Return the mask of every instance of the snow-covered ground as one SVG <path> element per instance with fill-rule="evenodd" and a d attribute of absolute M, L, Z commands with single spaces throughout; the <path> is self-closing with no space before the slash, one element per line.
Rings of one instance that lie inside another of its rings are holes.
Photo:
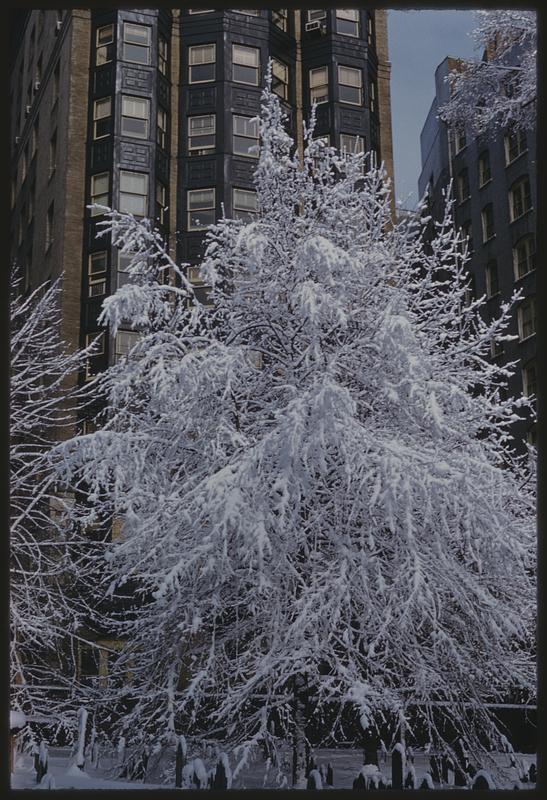
<path fill-rule="evenodd" d="M 73 765 L 74 759 L 69 750 L 51 748 L 49 755 L 49 774 L 53 776 L 54 786 L 46 786 L 42 788 L 71 789 L 144 789 L 172 788 L 175 782 L 167 783 L 130 781 L 115 778 L 116 770 L 111 759 L 102 759 L 97 769 L 87 766 L 83 772 Z M 286 758 L 280 769 L 268 768 L 265 761 L 260 759 L 243 768 L 233 780 L 233 788 L 257 789 L 262 788 L 290 788 L 290 761 Z M 334 773 L 334 788 L 350 789 L 362 766 L 362 752 L 358 749 L 321 749 L 314 755 L 319 766 L 331 763 Z M 11 783 L 13 789 L 37 788 L 32 759 L 26 755 L 18 755 Z M 518 779 L 507 754 L 497 754 L 496 759 L 507 775 L 504 786 L 498 784 L 497 788 L 513 789 Z M 429 767 L 429 755 L 415 751 L 414 767 L 418 786 Z M 380 758 L 380 769 L 386 779 L 391 779 L 391 760 L 389 756 L 384 761 Z M 527 771 L 532 762 L 537 763 L 534 754 L 516 754 Z M 519 789 L 534 788 L 530 783 L 519 784 Z M 207 769 L 214 767 L 214 758 L 206 761 Z M 231 767 L 235 767 L 234 760 L 230 759 Z M 156 775 L 153 780 L 161 780 Z"/>

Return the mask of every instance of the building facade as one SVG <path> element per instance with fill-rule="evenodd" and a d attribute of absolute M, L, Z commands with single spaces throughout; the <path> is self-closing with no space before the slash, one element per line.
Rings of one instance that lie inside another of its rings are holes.
<path fill-rule="evenodd" d="M 386 12 L 369 10 L 201 10 L 112 8 L 108 9 L 32 10 L 22 19 L 14 42 L 10 80 L 11 256 L 24 273 L 26 290 L 62 274 L 62 338 L 76 348 L 98 338 L 98 348 L 79 378 L 84 382 L 128 351 L 137 332 L 128 328 L 112 336 L 97 324 L 104 298 L 128 281 L 127 258 L 117 251 L 107 236 L 99 237 L 101 211 L 88 207 L 95 203 L 154 219 L 174 259 L 187 264 L 190 280 L 195 280 L 207 227 L 222 215 L 248 217 L 257 210 L 252 176 L 257 162 L 257 122 L 267 63 L 272 59 L 272 84 L 287 114 L 292 135 L 302 145 L 302 123 L 317 102 L 316 133 L 336 147 L 375 151 L 393 177 Z M 80 679 L 103 684 L 108 671 L 108 653 L 118 645 L 95 631 L 96 647 L 82 647 L 79 659 Z M 93 429 L 91 419 L 77 421 L 83 432 Z M 206 300 L 206 286 L 196 289 Z M 110 534 L 116 537 L 116 520 Z"/>
<path fill-rule="evenodd" d="M 84 379 L 103 369 L 128 350 L 135 331 L 120 331 L 114 340 L 96 323 L 104 298 L 128 280 L 126 259 L 117 252 L 107 237 L 97 237 L 102 213 L 87 206 L 98 203 L 154 219 L 169 246 L 170 253 L 177 261 L 189 264 L 191 280 L 202 254 L 205 229 L 225 212 L 227 216 L 249 217 L 257 210 L 253 185 L 258 129 L 256 121 L 268 60 L 272 58 L 273 86 L 287 114 L 292 134 L 301 145 L 302 120 L 309 117 L 313 101 L 317 102 L 316 136 L 326 137 L 335 147 L 374 151 L 393 176 L 386 12 L 370 10 L 195 10 L 114 8 L 110 9 L 35 10 L 28 13 L 15 47 L 10 84 L 11 98 L 12 227 L 11 256 L 23 268 L 27 287 L 63 273 L 63 338 L 77 347 L 99 337 L 99 351 L 90 359 Z"/>
<path fill-rule="evenodd" d="M 516 338 L 510 342 L 491 342 L 491 359 L 499 363 L 517 362 L 516 370 L 508 384 L 509 395 L 536 395 L 536 210 L 537 206 L 536 181 L 536 141 L 535 130 L 510 129 L 477 137 L 465 131 L 451 131 L 438 117 L 438 108 L 448 101 L 450 89 L 445 77 L 458 65 L 458 60 L 448 57 L 440 64 L 435 73 L 435 96 L 421 134 L 421 155 L 422 169 L 419 181 L 420 196 L 426 195 L 433 219 L 441 219 L 444 209 L 443 193 L 452 181 L 455 223 L 467 238 L 470 259 L 468 265 L 472 281 L 472 292 L 477 297 L 486 296 L 485 314 L 491 319 L 499 316 L 501 305 L 509 301 L 516 290 L 522 296 L 513 308 L 509 333 Z M 514 425 L 513 432 L 519 449 L 526 441 L 536 443 L 536 425 L 528 416 Z"/>

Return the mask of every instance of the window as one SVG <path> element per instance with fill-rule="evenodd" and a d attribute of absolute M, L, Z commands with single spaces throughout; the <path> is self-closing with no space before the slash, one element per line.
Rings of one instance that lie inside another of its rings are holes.
<path fill-rule="evenodd" d="M 469 198 L 470 194 L 469 177 L 468 169 L 466 168 L 459 173 L 458 178 L 457 187 L 458 185 L 458 198 L 460 203 L 464 201 Z"/>
<path fill-rule="evenodd" d="M 493 208 L 492 204 L 488 204 L 481 212 L 482 236 L 483 242 L 487 241 L 495 235 L 494 226 Z"/>
<path fill-rule="evenodd" d="M 523 300 L 518 309 L 518 323 L 519 337 L 521 341 L 526 339 L 536 333 L 536 317 L 535 296 L 529 296 Z"/>
<path fill-rule="evenodd" d="M 215 80 L 215 53 L 216 49 L 215 44 L 207 44 L 203 45 L 193 46 L 189 48 L 189 83 L 193 84 L 206 82 Z"/>
<path fill-rule="evenodd" d="M 460 130 L 455 132 L 455 152 L 458 153 L 463 150 L 466 146 L 466 135 L 464 130 Z"/>
<path fill-rule="evenodd" d="M 109 25 L 98 28 L 96 34 L 96 64 L 97 66 L 105 64 L 113 60 L 114 54 L 114 25 Z"/>
<path fill-rule="evenodd" d="M 137 216 L 145 216 L 147 212 L 148 184 L 148 174 L 121 170 L 120 173 L 120 183 L 119 210 L 123 212 L 130 213 Z"/>
<path fill-rule="evenodd" d="M 374 21 L 371 12 L 368 12 L 367 21 L 367 43 L 370 47 L 374 45 Z"/>
<path fill-rule="evenodd" d="M 376 85 L 373 81 L 369 81 L 369 107 L 371 112 L 374 113 L 376 112 Z"/>
<path fill-rule="evenodd" d="M 467 246 L 467 251 L 470 255 L 474 251 L 472 225 L 471 221 L 466 221 L 461 228 L 462 237 L 463 241 Z"/>
<path fill-rule="evenodd" d="M 490 348 L 491 358 L 495 359 L 502 355 L 504 351 L 503 347 L 503 343 L 492 337 L 490 344 Z"/>
<path fill-rule="evenodd" d="M 478 162 L 479 182 L 479 187 L 483 186 L 491 180 L 491 173 L 489 157 L 489 151 L 485 151 L 480 154 Z"/>
<path fill-rule="evenodd" d="M 194 15 L 206 13 L 211 13 L 214 11 L 212 10 L 191 10 L 189 9 L 187 14 Z"/>
<path fill-rule="evenodd" d="M 196 155 L 207 154 L 207 151 L 214 150 L 216 143 L 216 114 L 209 114 L 207 115 L 197 116 L 188 118 L 188 148 L 191 153 Z"/>
<path fill-rule="evenodd" d="M 322 9 L 323 10 L 308 10 L 307 15 L 308 22 L 319 20 L 326 19 L 326 10 Z"/>
<path fill-rule="evenodd" d="M 160 107 L 158 107 L 157 114 L 157 141 L 158 145 L 164 149 L 166 149 L 167 135 L 167 112 Z"/>
<path fill-rule="evenodd" d="M 125 136 L 144 139 L 148 138 L 149 124 L 149 113 L 150 103 L 148 99 L 128 96 L 122 96 L 122 108 L 121 131 L 122 135 Z"/>
<path fill-rule="evenodd" d="M 210 189 L 192 190 L 187 191 L 188 215 L 188 230 L 199 230 L 215 223 L 215 188 Z"/>
<path fill-rule="evenodd" d="M 146 65 L 150 64 L 151 33 L 151 29 L 147 26 L 130 23 L 124 23 L 123 59 L 127 61 Z"/>
<path fill-rule="evenodd" d="M 94 103 L 93 113 L 94 125 L 94 139 L 101 139 L 111 134 L 111 97 L 98 99 Z"/>
<path fill-rule="evenodd" d="M 53 88 L 52 105 L 53 109 L 57 103 L 59 97 L 60 87 L 60 62 L 57 62 L 53 75 Z"/>
<path fill-rule="evenodd" d="M 258 120 L 254 118 L 244 117 L 245 116 L 233 115 L 233 152 L 236 154 L 258 158 L 258 151 L 251 152 L 252 148 L 258 147 L 259 136 L 258 131 Z"/>
<path fill-rule="evenodd" d="M 91 177 L 91 204 L 96 204 L 106 206 L 109 204 L 109 180 L 110 176 L 108 172 L 95 175 Z M 91 216 L 96 216 L 103 213 L 100 209 L 91 209 Z"/>
<path fill-rule="evenodd" d="M 232 49 L 232 57 L 233 71 L 232 75 L 233 81 L 258 86 L 259 82 L 259 63 L 260 51 L 256 48 L 233 44 Z"/>
<path fill-rule="evenodd" d="M 140 333 L 136 331 L 118 330 L 115 341 L 115 363 L 119 362 L 121 358 L 126 357 L 137 342 L 140 336 Z"/>
<path fill-rule="evenodd" d="M 336 30 L 338 34 L 347 35 L 357 37 L 359 36 L 359 10 L 355 9 L 336 9 Z"/>
<path fill-rule="evenodd" d="M 492 260 L 487 263 L 485 270 L 486 286 L 486 291 L 487 297 L 493 297 L 499 293 L 499 286 L 497 262 Z"/>
<path fill-rule="evenodd" d="M 56 167 L 57 159 L 57 132 L 55 131 L 50 140 L 49 149 L 49 177 L 51 177 L 55 171 Z"/>
<path fill-rule="evenodd" d="M 529 235 L 520 240 L 513 249 L 513 260 L 515 280 L 518 280 L 535 269 L 535 236 Z"/>
<path fill-rule="evenodd" d="M 261 13 L 260 10 L 252 10 L 247 9 L 243 10 L 233 10 L 232 9 L 233 13 L 237 13 L 252 16 L 260 16 Z"/>
<path fill-rule="evenodd" d="M 37 118 L 33 125 L 31 137 L 31 161 L 35 155 L 37 150 L 37 146 L 39 129 L 39 122 Z"/>
<path fill-rule="evenodd" d="M 129 271 L 129 267 L 134 260 L 136 255 L 135 253 L 124 253 L 118 250 L 117 280 L 117 287 L 119 288 L 124 285 L 130 283 L 135 282 L 135 276 Z"/>
<path fill-rule="evenodd" d="M 282 30 L 286 32 L 288 31 L 288 9 L 278 9 L 271 11 L 271 17 L 272 23 Z"/>
<path fill-rule="evenodd" d="M 252 221 L 258 210 L 257 199 L 257 195 L 255 191 L 233 188 L 233 217 L 245 221 Z"/>
<path fill-rule="evenodd" d="M 504 139 L 506 165 L 508 165 L 521 155 L 527 148 L 527 142 L 526 133 L 524 130 L 516 128 L 509 132 Z"/>
<path fill-rule="evenodd" d="M 168 220 L 168 216 L 167 212 L 168 208 L 167 195 L 167 188 L 161 182 L 157 181 L 156 184 L 156 219 L 160 225 L 166 225 Z"/>
<path fill-rule="evenodd" d="M 93 297 L 105 294 L 106 290 L 106 282 L 107 260 L 108 260 L 107 251 L 101 251 L 89 255 L 88 264 L 88 296 Z"/>
<path fill-rule="evenodd" d="M 310 104 L 328 102 L 329 98 L 328 89 L 328 67 L 324 66 L 315 69 L 311 69 L 309 73 L 310 95 Z"/>
<path fill-rule="evenodd" d="M 40 56 L 38 60 L 36 65 L 35 78 L 35 91 L 39 91 L 40 86 L 42 78 L 43 67 L 42 56 Z"/>
<path fill-rule="evenodd" d="M 529 178 L 526 176 L 517 181 L 510 190 L 509 195 L 511 221 L 518 219 L 531 209 L 531 196 Z"/>
<path fill-rule="evenodd" d="M 103 355 L 105 352 L 105 336 L 104 332 L 95 332 L 86 334 L 85 341 L 86 348 L 93 345 L 93 349 L 91 354 L 87 356 L 86 361 L 85 376 L 86 380 L 90 379 L 96 375 L 98 365 L 96 359 L 99 356 Z"/>
<path fill-rule="evenodd" d="M 360 69 L 342 66 L 338 66 L 339 98 L 340 102 L 343 102 L 358 105 L 362 105 L 362 74 Z"/>
<path fill-rule="evenodd" d="M 158 41 L 158 68 L 161 73 L 166 77 L 168 73 L 168 44 L 167 40 L 164 36 L 160 35 Z"/>
<path fill-rule="evenodd" d="M 204 283 L 203 279 L 201 278 L 201 274 L 200 267 L 196 266 L 188 266 L 186 276 L 189 282 L 196 285 L 203 285 Z"/>
<path fill-rule="evenodd" d="M 54 239 L 54 203 L 51 203 L 47 211 L 46 224 L 46 236 L 45 247 L 46 251 L 50 248 L 53 243 Z"/>
<path fill-rule="evenodd" d="M 281 99 L 288 100 L 289 69 L 288 66 L 276 58 L 272 58 L 272 89 Z"/>
<path fill-rule="evenodd" d="M 522 371 L 523 390 L 524 396 L 537 395 L 537 378 L 536 365 L 535 360 L 525 365 Z"/>
<path fill-rule="evenodd" d="M 340 151 L 347 154 L 358 153 L 364 153 L 364 141 L 363 137 L 356 135 L 344 134 L 340 134 Z"/>

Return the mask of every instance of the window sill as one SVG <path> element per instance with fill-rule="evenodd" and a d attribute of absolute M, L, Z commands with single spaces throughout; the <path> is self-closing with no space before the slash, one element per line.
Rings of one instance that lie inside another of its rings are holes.
<path fill-rule="evenodd" d="M 514 281 L 514 283 L 517 283 L 523 280 L 529 275 L 534 273 L 535 272 L 535 268 L 531 269 L 525 273 L 519 276 L 515 276 Z"/>
<path fill-rule="evenodd" d="M 533 207 L 531 207 L 525 211 L 517 217 L 515 217 L 510 220 L 510 224 L 511 224 L 520 220 L 521 220 L 527 216 L 530 212 L 534 210 Z"/>
<path fill-rule="evenodd" d="M 526 148 L 526 149 L 522 151 L 514 158 L 510 161 L 506 161 L 505 166 L 506 168 L 510 166 L 520 159 L 522 156 L 528 153 L 528 148 Z"/>
<path fill-rule="evenodd" d="M 458 206 L 462 206 L 471 199 L 471 196 L 469 195 L 464 198 L 459 200 L 458 201 Z"/>
<path fill-rule="evenodd" d="M 496 234 L 495 233 L 486 239 L 483 239 L 482 244 L 484 245 L 490 242 L 496 238 Z"/>
<path fill-rule="evenodd" d="M 519 344 L 528 341 L 533 338 L 536 334 L 535 330 L 533 333 L 523 338 L 522 339 L 519 335 Z"/>
<path fill-rule="evenodd" d="M 498 298 L 501 296 L 501 292 L 499 289 L 498 291 L 492 294 L 487 294 L 487 301 Z"/>
<path fill-rule="evenodd" d="M 494 179 L 490 178 L 488 180 L 481 184 L 479 184 L 479 190 L 484 188 L 489 185 L 492 181 Z"/>

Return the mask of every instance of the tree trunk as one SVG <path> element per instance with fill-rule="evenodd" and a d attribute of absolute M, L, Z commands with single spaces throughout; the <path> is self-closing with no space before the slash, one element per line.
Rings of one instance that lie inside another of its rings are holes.
<path fill-rule="evenodd" d="M 293 761 L 292 780 L 293 788 L 298 789 L 306 789 L 306 773 L 308 749 L 305 733 L 305 711 L 303 693 L 305 686 L 305 682 L 303 676 L 295 676 L 293 686 L 293 716 L 294 722 L 293 745 Z"/>

